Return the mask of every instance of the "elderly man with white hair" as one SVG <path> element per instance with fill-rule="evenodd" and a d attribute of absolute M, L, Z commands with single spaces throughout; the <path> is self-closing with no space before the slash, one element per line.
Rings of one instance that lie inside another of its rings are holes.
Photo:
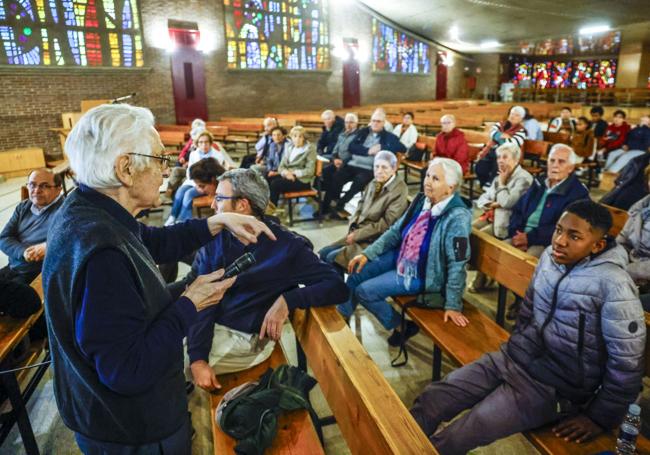
<path fill-rule="evenodd" d="M 394 330 L 387 342 L 392 346 L 398 346 L 417 333 L 419 327 L 411 321 L 406 322 L 403 332 L 400 327 L 401 318 L 398 312 L 386 301 L 387 297 L 401 295 L 418 295 L 418 300 L 426 306 L 445 309 L 444 319 L 462 327 L 468 325 L 468 320 L 462 313 L 463 306 L 462 297 L 466 282 L 466 264 L 470 256 L 471 213 L 460 197 L 459 190 L 462 184 L 462 171 L 458 162 L 445 158 L 434 158 L 430 163 L 424 185 L 424 193 L 419 193 L 404 215 L 397 221 L 380 237 L 349 262 L 347 283 L 351 293 L 351 300 L 336 307 L 345 318 L 350 318 L 359 303 L 374 315 L 387 330 Z"/>
<path fill-rule="evenodd" d="M 386 150 L 395 153 L 404 153 L 406 149 L 397 136 L 385 130 L 386 113 L 378 109 L 372 114 L 370 127 L 361 128 L 349 146 L 349 150 L 352 156 L 348 164 L 337 172 L 334 177 L 326 198 L 330 201 L 337 201 L 336 212 L 342 211 L 347 203 L 369 183 L 373 177 L 374 156 L 382 150 Z M 340 196 L 343 186 L 351 180 L 352 184 L 344 195 Z M 325 212 L 329 208 L 323 204 Z"/>
<path fill-rule="evenodd" d="M 491 182 L 497 174 L 496 153 L 496 148 L 500 145 L 507 143 L 515 144 L 521 149 L 526 138 L 526 131 L 523 125 L 523 121 L 526 114 L 525 109 L 521 106 L 514 106 L 509 110 L 507 119 L 494 125 L 491 130 L 490 135 L 490 140 L 480 153 L 475 166 L 475 172 L 480 183 L 481 187 L 483 187 Z"/>
<path fill-rule="evenodd" d="M 578 157 L 570 146 L 563 144 L 555 144 L 549 153 L 547 164 L 547 173 L 545 177 L 533 181 L 532 185 L 513 207 L 508 228 L 509 243 L 519 249 L 537 257 L 541 256 L 545 248 L 550 245 L 557 221 L 568 205 L 577 200 L 589 198 L 589 191 L 579 180 L 574 172 Z"/>
<path fill-rule="evenodd" d="M 339 136 L 345 127 L 344 123 L 344 119 L 334 113 L 334 111 L 327 109 L 320 115 L 323 122 L 322 131 L 321 135 L 317 143 L 317 154 L 328 158 L 330 158 Z"/>
<path fill-rule="evenodd" d="M 172 227 L 154 228 L 140 223 L 134 218 L 142 211 L 160 205 L 159 188 L 168 169 L 163 146 L 155 129 L 153 115 L 147 109 L 125 105 L 101 105 L 86 112 L 69 134 L 65 149 L 80 187 L 67 197 L 50 228 L 47 254 L 42 271 L 57 405 L 64 422 L 74 433 L 83 454 L 110 453 L 191 453 L 191 436 L 183 372 L 183 340 L 199 311 L 218 303 L 235 278 L 222 279 L 223 269 L 200 277 L 174 302 L 155 264 L 174 261 L 205 244 L 225 228 L 246 242 L 255 242 L 261 232 L 275 239 L 268 227 L 253 217 L 236 214 L 221 214 L 202 220 L 190 220 Z"/>

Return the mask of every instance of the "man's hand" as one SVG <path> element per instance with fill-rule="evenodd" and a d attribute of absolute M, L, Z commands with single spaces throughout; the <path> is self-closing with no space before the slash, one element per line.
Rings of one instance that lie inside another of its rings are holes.
<path fill-rule="evenodd" d="M 209 392 L 222 388 L 217 379 L 214 370 L 210 367 L 206 361 L 201 360 L 191 363 L 190 367 L 194 383 L 201 388 Z"/>
<path fill-rule="evenodd" d="M 359 254 L 351 259 L 348 265 L 348 274 L 356 273 L 360 273 L 367 263 L 369 259 L 365 255 Z"/>
<path fill-rule="evenodd" d="M 334 166 L 337 168 L 343 167 L 342 166 L 343 164 L 343 160 L 339 159 L 340 158 L 335 158 L 333 162 Z"/>
<path fill-rule="evenodd" d="M 208 307 L 219 303 L 226 291 L 234 284 L 236 277 L 229 278 L 219 282 L 224 273 L 224 269 L 220 269 L 209 274 L 199 276 L 185 291 L 182 295 L 190 299 L 195 306 L 198 312 Z"/>
<path fill-rule="evenodd" d="M 347 245 L 351 245 L 355 243 L 355 236 L 353 231 L 346 236 L 345 244 L 346 243 Z"/>
<path fill-rule="evenodd" d="M 380 150 L 381 152 L 381 144 L 376 144 L 371 147 L 370 147 L 368 151 L 368 155 L 376 155 Z"/>
<path fill-rule="evenodd" d="M 252 216 L 233 213 L 221 213 L 208 218 L 208 227 L 212 235 L 216 235 L 225 227 L 243 243 L 246 245 L 257 242 L 257 237 L 263 233 L 272 240 L 276 240 L 276 237 L 266 225 Z"/>
<path fill-rule="evenodd" d="M 287 170 L 283 172 L 282 176 L 286 179 L 290 181 L 295 181 L 296 179 L 296 178 L 293 172 Z"/>
<path fill-rule="evenodd" d="M 456 325 L 461 327 L 465 327 L 469 324 L 469 320 L 460 312 L 453 310 L 446 310 L 444 314 L 444 320 L 445 324 L 449 319 Z"/>
<path fill-rule="evenodd" d="M 528 247 L 528 243 L 527 234 L 524 232 L 517 231 L 517 232 L 512 238 L 512 244 L 517 248 L 523 251 L 527 251 Z"/>
<path fill-rule="evenodd" d="M 274 177 L 278 175 L 278 172 L 276 171 L 269 171 L 267 175 L 268 175 L 269 179 L 271 177 Z"/>
<path fill-rule="evenodd" d="M 28 262 L 36 262 L 44 260 L 46 249 L 46 241 L 38 244 L 30 246 L 31 247 L 26 248 L 23 254 L 24 259 Z"/>
<path fill-rule="evenodd" d="M 579 443 L 585 442 L 593 438 L 603 432 L 602 428 L 585 415 L 579 413 L 579 415 L 567 418 L 563 420 L 551 429 L 557 437 L 562 438 L 566 441 L 573 441 Z"/>
<path fill-rule="evenodd" d="M 284 297 L 281 294 L 267 312 L 263 321 L 259 335 L 260 340 L 264 339 L 266 335 L 277 342 L 280 338 L 282 333 L 282 328 L 289 315 L 289 311 L 288 306 Z"/>

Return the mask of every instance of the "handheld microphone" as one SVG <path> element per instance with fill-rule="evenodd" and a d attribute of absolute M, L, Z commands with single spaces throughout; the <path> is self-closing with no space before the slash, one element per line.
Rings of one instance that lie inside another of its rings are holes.
<path fill-rule="evenodd" d="M 256 262 L 254 255 L 249 252 L 243 255 L 237 259 L 232 263 L 226 267 L 222 280 L 232 277 L 241 273 L 253 266 Z"/>
<path fill-rule="evenodd" d="M 134 92 L 128 95 L 116 98 L 111 101 L 111 104 L 118 104 L 120 103 L 136 96 L 136 92 Z"/>

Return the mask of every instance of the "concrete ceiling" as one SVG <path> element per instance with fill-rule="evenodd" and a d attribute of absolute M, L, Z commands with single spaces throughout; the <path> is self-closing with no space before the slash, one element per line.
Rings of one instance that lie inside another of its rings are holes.
<path fill-rule="evenodd" d="M 597 24 L 609 24 L 613 29 L 650 20 L 650 0 L 461 0 L 358 0 L 373 10 L 405 28 L 458 51 L 473 52 L 480 51 L 495 52 L 495 49 L 485 50 L 478 46 L 483 41 L 495 40 L 505 45 L 503 51 L 522 40 L 556 37 L 577 32 L 582 27 Z M 458 40 L 453 40 L 449 34 L 451 26 L 456 26 L 458 30 Z"/>

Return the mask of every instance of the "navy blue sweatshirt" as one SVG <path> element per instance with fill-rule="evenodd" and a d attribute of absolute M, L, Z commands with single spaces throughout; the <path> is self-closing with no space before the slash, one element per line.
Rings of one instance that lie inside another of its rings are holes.
<path fill-rule="evenodd" d="M 154 324 L 145 324 L 144 306 L 138 302 L 142 299 L 142 291 L 137 287 L 133 267 L 128 258 L 118 250 L 104 249 L 91 256 L 87 262 L 85 276 L 85 289 L 82 302 L 75 319 L 75 339 L 83 355 L 94 364 L 101 382 L 115 392 L 127 395 L 137 394 L 151 386 L 167 370 L 170 359 L 169 353 L 177 349 L 197 315 L 195 307 L 187 297 L 181 297 L 159 314 Z M 82 185 L 78 191 L 96 206 L 106 211 L 141 240 L 158 264 L 174 261 L 205 244 L 212 238 L 205 220 L 191 220 L 165 228 L 149 227 L 139 222 L 118 203 L 106 196 Z"/>
<path fill-rule="evenodd" d="M 205 274 L 227 266 L 246 252 L 252 252 L 256 259 L 256 264 L 240 275 L 219 304 L 208 308 L 200 312 L 188 335 L 188 352 L 191 362 L 208 359 L 211 348 L 215 322 L 246 333 L 255 334 L 259 332 L 266 313 L 281 294 L 285 297 L 289 310 L 338 304 L 348 300 L 348 288 L 332 266 L 319 260 L 304 239 L 272 222 L 264 220 L 278 239 L 274 242 L 261 235 L 257 244 L 245 246 L 225 230 L 199 251 L 193 265 L 194 273 Z"/>

